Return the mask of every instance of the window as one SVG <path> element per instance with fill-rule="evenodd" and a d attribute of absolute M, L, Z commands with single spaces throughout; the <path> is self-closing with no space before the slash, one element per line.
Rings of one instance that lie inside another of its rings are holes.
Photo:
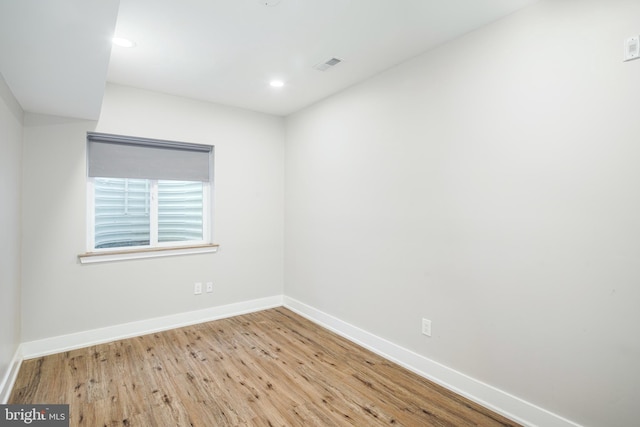
<path fill-rule="evenodd" d="M 212 218 L 211 199 L 213 151 L 211 146 L 103 134 L 90 132 L 87 137 L 88 207 L 88 256 L 99 253 L 130 252 L 204 246 L 212 246 L 211 230 Z"/>

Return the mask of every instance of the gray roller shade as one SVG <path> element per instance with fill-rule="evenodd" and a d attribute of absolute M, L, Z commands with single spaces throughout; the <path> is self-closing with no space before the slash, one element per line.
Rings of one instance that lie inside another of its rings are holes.
<path fill-rule="evenodd" d="M 88 146 L 88 176 L 93 177 L 126 178 L 210 182 L 210 171 L 212 146 L 123 136 L 89 132 L 87 136 Z"/>

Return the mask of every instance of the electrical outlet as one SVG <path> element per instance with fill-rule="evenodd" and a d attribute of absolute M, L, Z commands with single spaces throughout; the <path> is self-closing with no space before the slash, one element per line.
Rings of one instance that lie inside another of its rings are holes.
<path fill-rule="evenodd" d="M 194 285 L 194 293 L 195 295 L 202 294 L 202 283 L 200 282 L 196 282 Z"/>
<path fill-rule="evenodd" d="M 422 334 L 423 334 L 430 337 L 431 335 L 431 321 L 427 319 L 423 318 L 422 321 Z"/>
<path fill-rule="evenodd" d="M 213 282 L 207 282 L 206 285 L 206 292 L 209 293 L 213 292 Z"/>

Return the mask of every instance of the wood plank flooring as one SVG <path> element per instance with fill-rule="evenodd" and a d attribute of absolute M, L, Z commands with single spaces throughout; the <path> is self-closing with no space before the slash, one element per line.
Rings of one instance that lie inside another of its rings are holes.
<path fill-rule="evenodd" d="M 70 403 L 70 425 L 94 427 L 129 426 L 192 426 L 196 427 L 239 426 L 495 426 L 519 426 L 513 422 L 451 392 L 380 357 L 322 328 L 283 307 L 85 348 L 25 361 L 22 365 L 9 403 Z"/>

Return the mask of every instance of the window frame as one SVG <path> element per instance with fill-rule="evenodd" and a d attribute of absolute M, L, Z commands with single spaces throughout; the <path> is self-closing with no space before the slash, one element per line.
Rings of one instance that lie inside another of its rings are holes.
<path fill-rule="evenodd" d="M 158 180 L 150 180 L 150 193 L 149 210 L 150 232 L 150 245 L 127 246 L 100 248 L 95 247 L 95 177 L 87 177 L 87 253 L 96 253 L 126 251 L 140 250 L 160 248 L 177 248 L 212 244 L 213 238 L 211 231 L 212 214 L 211 197 L 211 192 L 212 186 L 210 182 L 202 182 L 202 202 L 203 206 L 202 213 L 202 234 L 203 238 L 200 240 L 193 240 L 162 242 L 158 242 L 159 232 L 158 189 Z"/>
<path fill-rule="evenodd" d="M 201 181 L 203 190 L 202 240 L 158 242 L 158 181 L 165 181 L 165 179 L 149 179 L 152 189 L 150 193 L 150 245 L 101 248 L 95 248 L 95 181 L 96 177 L 92 177 L 86 174 L 86 252 L 78 256 L 79 260 L 82 264 L 89 263 L 145 258 L 202 253 L 217 252 L 219 245 L 213 243 L 214 201 L 214 147 L 210 145 L 211 149 L 209 156 L 209 181 Z M 136 139 L 129 137 L 122 137 L 129 139 Z M 148 139 L 144 141 L 154 141 Z M 161 143 L 165 141 L 157 141 Z"/>

